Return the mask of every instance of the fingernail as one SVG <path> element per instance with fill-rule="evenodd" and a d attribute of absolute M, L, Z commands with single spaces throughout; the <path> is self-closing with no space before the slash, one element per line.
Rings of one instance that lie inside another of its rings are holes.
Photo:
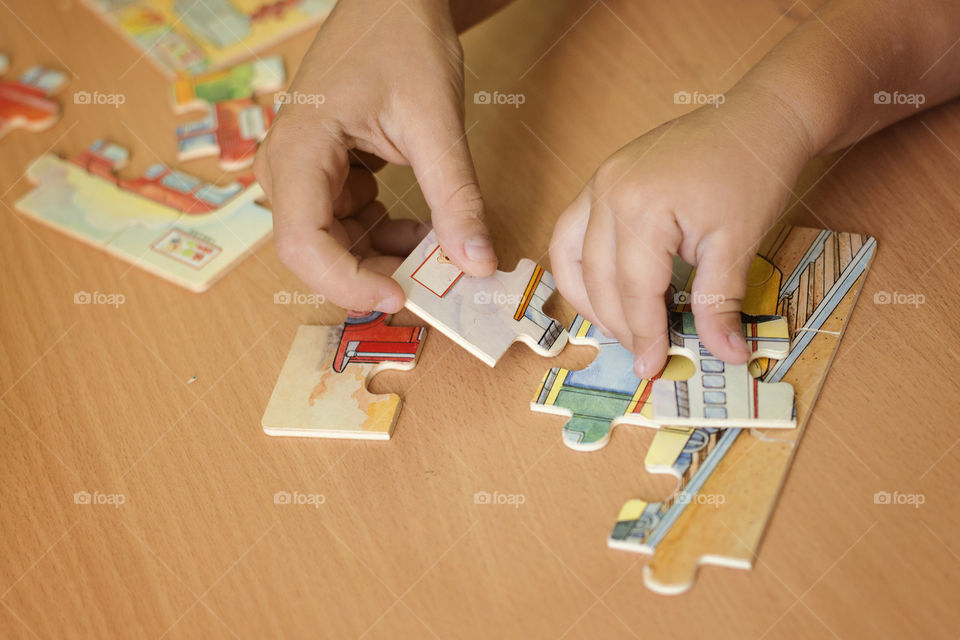
<path fill-rule="evenodd" d="M 403 307 L 403 303 L 392 297 L 388 297 L 381 300 L 375 307 L 376 310 L 385 313 L 393 314 L 399 311 Z"/>
<path fill-rule="evenodd" d="M 728 343 L 734 351 L 745 357 L 749 356 L 749 349 L 741 332 L 731 331 L 728 335 Z"/>
<path fill-rule="evenodd" d="M 485 235 L 477 235 L 468 240 L 463 247 L 467 258 L 472 261 L 477 262 L 490 262 L 496 259 L 490 237 Z"/>
<path fill-rule="evenodd" d="M 637 376 L 641 378 L 648 378 L 646 367 L 645 363 L 642 356 L 638 356 L 635 360 L 634 365 L 634 371 Z"/>

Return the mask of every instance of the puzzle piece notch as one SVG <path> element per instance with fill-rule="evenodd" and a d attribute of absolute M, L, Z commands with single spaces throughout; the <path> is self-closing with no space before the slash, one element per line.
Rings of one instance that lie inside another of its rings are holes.
<path fill-rule="evenodd" d="M 60 105 L 49 97 L 55 93 L 66 83 L 66 75 L 61 71 L 35 66 L 24 72 L 18 81 L 0 81 L 0 138 L 9 131 L 18 128 L 36 132 L 44 130 L 56 123 L 60 116 Z M 0 54 L 0 75 L 6 74 L 9 64 L 7 56 Z"/>
<path fill-rule="evenodd" d="M 498 271 L 489 277 L 479 278 L 467 276 L 444 256 L 435 234 L 431 231 L 392 276 L 406 293 L 406 307 L 490 366 L 494 365 L 514 341 L 522 341 L 540 355 L 551 357 L 557 355 L 567 343 L 567 332 L 557 321 L 543 313 L 542 306 L 555 290 L 553 276 L 531 260 L 522 259 L 513 272 Z"/>
<path fill-rule="evenodd" d="M 344 324 L 337 326 L 304 325 L 300 327 L 263 416 L 262 427 L 268 435 L 287 436 L 374 439 L 390 439 L 399 414 L 401 402 L 396 394 L 372 394 L 367 391 L 368 382 L 378 373 L 385 370 L 410 370 L 415 366 L 426 334 L 426 327 L 389 326 L 386 321 L 391 317 L 378 312 L 369 313 L 351 312 Z"/>
<path fill-rule="evenodd" d="M 652 385 L 653 421 L 657 426 L 791 428 L 796 426 L 792 386 L 787 383 L 765 383 L 751 375 L 747 364 L 737 365 L 726 363 L 710 354 L 700 341 L 696 331 L 693 314 L 688 312 L 671 312 L 669 321 L 670 355 L 687 357 L 695 366 L 695 374 L 688 379 L 678 381 L 658 380 Z M 751 361 L 761 358 L 781 359 L 787 356 L 790 347 L 788 326 L 785 318 L 778 316 L 752 316 L 741 314 L 745 337 L 751 350 Z"/>

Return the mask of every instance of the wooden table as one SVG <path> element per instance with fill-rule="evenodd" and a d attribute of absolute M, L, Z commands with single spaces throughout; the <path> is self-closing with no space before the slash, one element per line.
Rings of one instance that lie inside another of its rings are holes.
<path fill-rule="evenodd" d="M 705 567 L 690 594 L 668 599 L 643 588 L 643 557 L 606 549 L 605 538 L 626 498 L 667 496 L 674 481 L 642 471 L 651 432 L 622 427 L 605 450 L 584 455 L 560 444 L 561 419 L 529 412 L 528 401 L 548 365 L 586 366 L 592 350 L 572 347 L 551 363 L 516 345 L 493 371 L 433 331 L 416 371 L 378 376 L 372 389 L 402 392 L 406 404 L 390 443 L 268 438 L 258 423 L 298 324 L 339 322 L 339 308 L 274 305 L 276 291 L 306 291 L 266 245 L 203 296 L 189 293 L 14 214 L 12 205 L 29 187 L 22 175 L 29 161 L 49 149 L 69 155 L 101 136 L 132 148 L 131 176 L 155 161 L 175 163 L 174 125 L 164 77 L 76 1 L 0 1 L 0 37 L 17 73 L 32 62 L 71 70 L 61 123 L 41 134 L 14 132 L 1 142 L 0 397 L 0 509 L 0 634 L 4 637 L 238 637 L 647 638 L 957 637 L 960 625 L 960 518 L 954 486 L 960 478 L 960 433 L 951 416 L 958 398 L 960 227 L 960 104 L 933 109 L 810 167 L 794 214 L 795 223 L 876 235 L 879 251 L 752 572 Z M 527 256 L 544 260 L 553 220 L 605 156 L 633 137 L 687 109 L 673 102 L 674 91 L 723 91 L 809 12 L 802 1 L 672 2 L 613 0 L 552 3 L 523 0 L 466 35 L 469 134 L 503 266 Z M 409 170 L 384 170 L 381 197 L 399 216 L 427 213 Z M 72 104 L 74 90 L 124 92 L 123 108 Z M 524 93 L 522 107 L 475 105 L 468 97 L 478 90 Z M 72 303 L 80 290 L 124 294 L 119 308 Z M 523 506 L 475 505 L 477 491 L 523 494 Z M 278 46 L 291 72 L 312 36 L 307 32 Z M 323 494 L 323 505 L 274 505 L 277 491 Z M 922 506 L 874 504 L 880 490 L 924 495 Z M 918 306 L 873 304 L 878 291 L 923 294 Z M 123 496 L 120 506 L 74 504 L 78 490 Z M 223 179 L 213 160 L 190 163 L 187 170 L 209 180 Z M 571 308 L 558 302 L 556 315 L 569 321 Z"/>

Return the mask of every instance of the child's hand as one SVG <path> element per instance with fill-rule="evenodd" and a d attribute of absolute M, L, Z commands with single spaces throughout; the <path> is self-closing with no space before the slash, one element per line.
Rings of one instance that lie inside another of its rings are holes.
<path fill-rule="evenodd" d="M 636 374 L 650 378 L 659 372 L 666 360 L 668 346 L 665 295 L 670 283 L 673 257 L 677 254 L 697 268 L 690 298 L 700 338 L 709 351 L 728 362 L 743 363 L 749 357 L 739 317 L 749 267 L 759 242 L 778 217 L 809 154 L 803 124 L 776 99 L 753 96 L 731 96 L 720 109 L 707 106 L 657 128 L 617 151 L 600 166 L 586 187 L 558 220 L 551 244 L 551 264 L 560 291 L 581 314 L 634 353 Z"/>
<path fill-rule="evenodd" d="M 483 217 L 483 204 L 464 132 L 462 51 L 446 5 L 432 0 L 412 0 L 402 3 L 342 0 L 324 25 L 289 90 L 290 100 L 284 105 L 257 155 L 255 171 L 273 205 L 276 247 L 282 261 L 312 289 L 338 305 L 352 309 L 397 312 L 405 303 L 401 288 L 385 272 L 385 264 L 358 261 L 356 240 L 378 217 L 363 207 L 376 196 L 376 184 L 368 170 L 350 166 L 370 154 L 388 162 L 411 165 L 433 214 L 433 224 L 446 254 L 470 275 L 490 275 L 498 265 Z M 364 247 L 368 256 L 410 249 L 408 236 L 418 233 L 413 224 L 383 221 L 369 237 L 373 245 Z M 348 224 L 344 217 L 367 210 Z"/>

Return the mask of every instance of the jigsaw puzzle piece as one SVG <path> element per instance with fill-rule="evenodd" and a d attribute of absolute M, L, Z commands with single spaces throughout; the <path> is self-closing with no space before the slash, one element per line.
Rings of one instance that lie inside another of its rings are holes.
<path fill-rule="evenodd" d="M 60 105 L 50 98 L 66 81 L 66 75 L 59 71 L 36 66 L 29 69 L 16 81 L 0 81 L 0 137 L 12 129 L 20 128 L 32 131 L 41 131 L 55 124 L 60 115 Z M 9 60 L 5 55 L 0 54 L 0 76 L 7 71 Z"/>
<path fill-rule="evenodd" d="M 197 109 L 203 109 L 220 102 L 249 98 L 279 91 L 284 87 L 286 80 L 282 57 L 277 55 L 261 58 L 240 64 L 226 70 L 193 76 L 186 74 L 179 74 L 173 86 L 173 104 L 175 113 L 183 113 Z"/>
<path fill-rule="evenodd" d="M 710 354 L 700 341 L 694 323 L 694 314 L 687 312 L 671 312 L 669 321 L 670 355 L 686 357 L 694 364 L 695 372 L 689 379 L 678 381 L 659 380 L 653 384 L 653 420 L 656 425 L 685 426 L 791 428 L 796 427 L 792 386 L 786 383 L 766 383 L 752 376 L 747 364 L 737 365 L 726 363 Z M 752 316 L 741 314 L 745 336 L 751 351 L 751 359 L 762 358 L 782 359 L 789 353 L 789 333 L 786 319 L 778 316 Z"/>
<path fill-rule="evenodd" d="M 338 326 L 300 326 L 262 419 L 263 430 L 269 435 L 315 437 L 373 439 L 389 439 L 399 414 L 401 401 L 396 394 L 375 395 L 366 391 L 369 380 L 379 372 L 387 369 L 411 370 L 415 365 L 426 334 L 426 327 L 397 327 L 387 325 L 388 316 L 381 313 L 350 312 L 345 323 Z"/>
<path fill-rule="evenodd" d="M 22 213 L 86 243 L 106 251 L 150 272 L 194 291 L 206 290 L 241 259 L 269 237 L 272 231 L 272 215 L 256 202 L 264 194 L 249 175 L 225 186 L 212 185 L 160 165 L 151 166 L 142 177 L 124 180 L 115 173 L 126 164 L 129 155 L 126 149 L 103 141 L 98 141 L 68 162 L 52 154 L 43 155 L 29 167 L 27 175 L 36 186 L 15 205 Z"/>
<path fill-rule="evenodd" d="M 204 118 L 176 127 L 178 160 L 183 161 L 210 156 L 218 156 L 220 167 L 225 171 L 236 171 L 246 169 L 253 164 L 258 144 L 265 136 L 275 117 L 274 106 L 262 106 L 247 98 L 219 102 L 209 108 L 208 114 Z"/>
<path fill-rule="evenodd" d="M 531 260 L 522 259 L 513 272 L 498 271 L 486 278 L 467 277 L 444 256 L 435 234 L 431 231 L 393 275 L 406 294 L 406 306 L 488 365 L 492 367 L 514 341 L 522 341 L 539 354 L 548 357 L 558 354 L 567 342 L 567 333 L 557 321 L 543 313 L 542 306 L 555 290 L 553 276 Z"/>

